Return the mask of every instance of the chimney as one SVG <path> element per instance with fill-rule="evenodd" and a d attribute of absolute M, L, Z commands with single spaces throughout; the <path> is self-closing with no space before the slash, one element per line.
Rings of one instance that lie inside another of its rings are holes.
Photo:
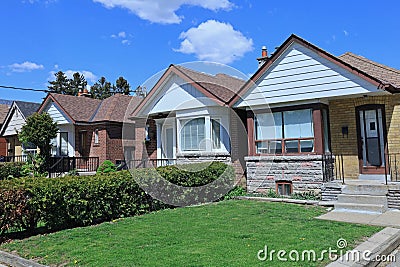
<path fill-rule="evenodd" d="M 258 60 L 258 67 L 260 68 L 264 63 L 268 61 L 268 56 L 267 47 L 265 46 L 263 46 L 262 49 L 261 57 L 256 59 Z"/>
<path fill-rule="evenodd" d="M 91 96 L 86 86 L 85 86 L 81 94 L 82 96 L 89 97 Z"/>

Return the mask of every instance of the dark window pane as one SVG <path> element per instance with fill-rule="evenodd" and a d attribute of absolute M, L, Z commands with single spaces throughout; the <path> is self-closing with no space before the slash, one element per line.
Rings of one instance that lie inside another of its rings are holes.
<path fill-rule="evenodd" d="M 298 141 L 296 140 L 292 141 L 285 141 L 285 146 L 287 154 L 288 153 L 296 153 L 300 152 L 298 150 Z"/>
<path fill-rule="evenodd" d="M 313 140 L 301 140 L 300 142 L 301 152 L 313 152 L 313 148 L 314 142 Z"/>

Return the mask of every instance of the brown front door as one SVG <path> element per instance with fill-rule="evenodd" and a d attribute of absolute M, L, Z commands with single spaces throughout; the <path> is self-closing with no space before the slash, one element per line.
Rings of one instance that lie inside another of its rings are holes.
<path fill-rule="evenodd" d="M 357 108 L 357 114 L 358 118 L 357 122 L 358 134 L 360 173 L 365 174 L 385 174 L 385 158 L 386 134 L 384 114 L 384 105 L 368 105 Z"/>

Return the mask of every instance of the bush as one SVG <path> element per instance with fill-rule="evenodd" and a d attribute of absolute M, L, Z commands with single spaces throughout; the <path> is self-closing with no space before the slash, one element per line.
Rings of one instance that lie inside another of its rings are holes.
<path fill-rule="evenodd" d="M 170 182 L 176 185 L 188 187 L 193 187 L 205 185 L 210 183 L 219 178 L 225 171 L 228 165 L 221 162 L 206 162 L 202 163 L 198 163 L 182 165 L 175 165 L 160 167 L 157 168 L 157 172 L 163 177 Z"/>
<path fill-rule="evenodd" d="M 232 199 L 237 196 L 243 196 L 247 195 L 247 190 L 240 186 L 236 186 L 225 195 L 224 198 L 226 200 Z"/>
<path fill-rule="evenodd" d="M 151 195 L 156 197 L 166 203 L 176 206 L 180 206 L 195 205 L 215 201 L 219 199 L 235 186 L 236 183 L 234 170 L 232 167 L 220 162 L 191 164 L 185 165 L 160 167 L 155 170 L 149 169 L 147 171 L 155 174 L 141 177 L 137 176 L 142 187 Z M 147 177 L 156 177 L 150 179 Z"/>
<path fill-rule="evenodd" d="M 321 200 L 321 195 L 312 191 L 308 191 L 304 192 L 297 192 L 292 194 L 291 197 L 291 198 L 295 199 L 306 200 Z"/>
<path fill-rule="evenodd" d="M 22 177 L 22 166 L 25 164 L 22 162 L 7 162 L 3 163 L 0 163 L 0 180 L 4 180 L 13 178 L 17 178 Z"/>
<path fill-rule="evenodd" d="M 148 185 L 154 185 L 154 182 L 167 181 L 163 179 L 155 169 L 138 169 L 131 172 L 123 171 L 106 174 L 97 174 L 93 176 L 68 176 L 57 178 L 23 178 L 0 181 L 0 234 L 12 230 L 31 230 L 37 227 L 38 223 L 48 229 L 56 230 L 80 226 L 84 226 L 112 220 L 121 217 L 132 216 L 165 208 L 172 207 L 150 197 L 156 192 L 158 197 L 165 197 L 184 202 L 191 197 L 190 193 L 184 194 L 180 191 L 171 193 L 170 189 L 172 184 L 167 182 L 161 186 L 152 187 L 158 192 L 144 190 L 140 187 Z M 201 202 L 219 192 L 234 176 L 233 168 L 221 163 L 213 163 L 208 168 L 195 172 L 191 171 L 205 165 L 189 165 L 185 171 L 175 167 L 164 167 L 157 170 L 167 176 L 169 180 L 177 182 L 183 185 L 202 185 L 209 181 L 213 181 L 222 176 L 211 188 L 204 187 L 195 200 Z M 140 185 L 135 181 L 140 181 Z"/>
<path fill-rule="evenodd" d="M 61 229 L 79 226 L 83 226 L 111 220 L 116 218 L 136 215 L 166 207 L 161 202 L 154 200 L 139 187 L 129 172 L 123 171 L 117 173 L 82 177 L 76 176 L 68 176 L 60 178 L 25 178 L 9 180 L 0 182 L 0 187 L 2 191 L 0 195 L 0 230 L 6 231 L 12 228 L 34 229 L 39 221 L 48 229 Z"/>
<path fill-rule="evenodd" d="M 112 172 L 116 172 L 117 166 L 109 160 L 106 160 L 98 167 L 97 172 L 99 174 L 103 174 Z"/>

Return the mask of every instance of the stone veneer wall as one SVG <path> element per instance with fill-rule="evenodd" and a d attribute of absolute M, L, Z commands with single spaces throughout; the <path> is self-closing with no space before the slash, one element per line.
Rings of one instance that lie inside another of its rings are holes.
<path fill-rule="evenodd" d="M 276 181 L 288 181 L 292 182 L 293 192 L 315 191 L 319 192 L 323 182 L 322 157 L 321 155 L 303 155 L 293 156 L 286 155 L 282 156 L 253 156 L 245 157 L 247 170 L 247 192 L 265 192 L 271 189 L 275 191 L 276 187 Z"/>
<path fill-rule="evenodd" d="M 194 153 L 177 154 L 177 164 L 187 164 L 194 163 L 209 162 L 216 161 L 223 162 L 227 164 L 231 164 L 231 157 L 229 153 L 221 153 L 197 152 L 195 153 Z"/>

